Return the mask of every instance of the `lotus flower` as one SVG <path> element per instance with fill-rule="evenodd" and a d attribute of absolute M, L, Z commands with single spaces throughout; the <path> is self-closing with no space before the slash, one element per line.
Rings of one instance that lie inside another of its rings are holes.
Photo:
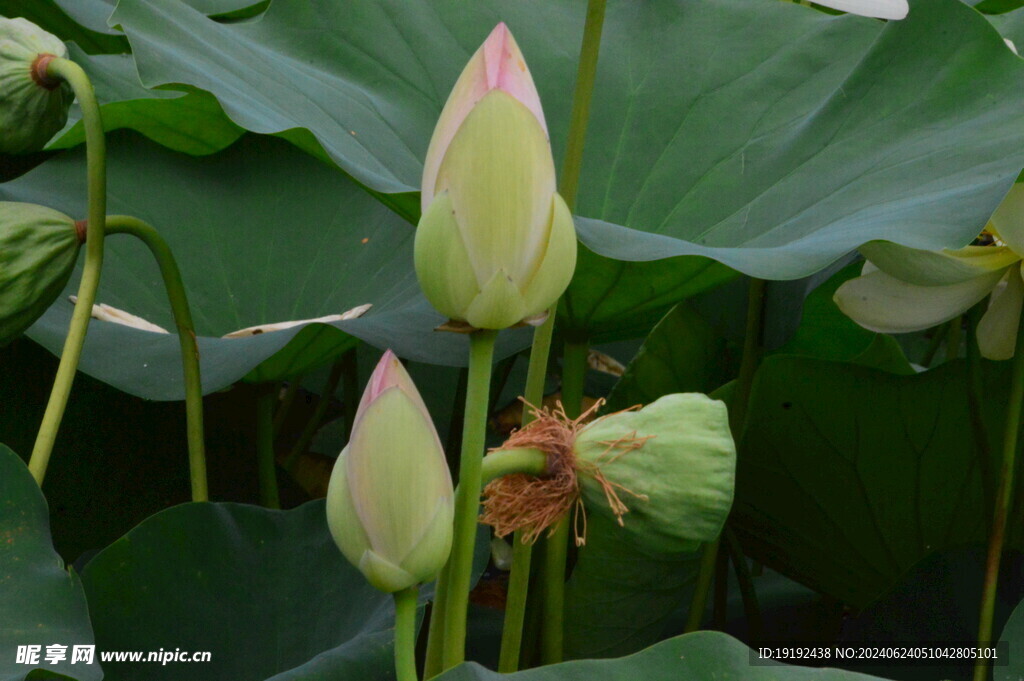
<path fill-rule="evenodd" d="M 876 18 L 895 20 L 903 19 L 907 16 L 909 9 L 907 0 L 815 0 L 816 4 L 845 12 Z"/>
<path fill-rule="evenodd" d="M 453 528 L 453 487 L 442 448 L 428 411 L 407 372 L 393 353 L 387 350 L 372 375 L 357 410 L 349 443 L 338 457 L 328 486 L 326 510 L 329 530 L 345 557 L 359 569 L 373 586 L 387 593 L 399 591 L 432 579 L 446 563 L 451 548 Z"/>
<path fill-rule="evenodd" d="M 66 57 L 68 49 L 60 39 L 23 18 L 11 19 L 0 17 L 0 152 L 14 154 L 38 151 L 64 126 L 73 97 L 69 86 L 61 81 L 47 78 L 45 74 L 45 63 L 54 57 Z"/>
<path fill-rule="evenodd" d="M 867 260 L 861 276 L 844 283 L 836 292 L 834 298 L 840 309 L 860 325 L 870 330 L 887 333 L 902 333 L 926 329 L 958 317 L 992 293 L 990 303 L 977 328 L 978 349 L 985 358 L 1000 360 L 1013 357 L 1024 292 L 1020 258 L 1024 251 L 1024 186 L 1016 184 L 993 215 L 986 229 L 991 245 L 972 245 L 959 249 L 933 251 L 914 249 L 883 241 L 870 242 L 859 249 Z"/>
<path fill-rule="evenodd" d="M 570 210 L 556 191 L 556 175 L 540 99 L 522 55 L 506 25 L 499 24 L 467 64 L 443 109 L 426 156 L 422 185 L 422 216 L 415 239 L 415 268 L 426 297 L 442 314 L 476 328 L 501 329 L 543 314 L 563 293 L 573 274 L 576 256 L 576 237 Z"/>

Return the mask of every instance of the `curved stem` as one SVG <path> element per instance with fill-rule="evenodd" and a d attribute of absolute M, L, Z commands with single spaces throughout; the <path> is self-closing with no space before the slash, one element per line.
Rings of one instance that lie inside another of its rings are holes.
<path fill-rule="evenodd" d="M 47 74 L 52 77 L 62 79 L 70 85 L 81 107 L 86 139 L 88 196 L 86 254 L 75 306 L 51 393 L 30 458 L 29 469 L 38 483 L 42 484 L 79 363 L 99 283 L 103 260 L 106 210 L 106 147 L 100 111 L 92 85 L 84 71 L 75 63 L 67 59 L 55 58 L 47 65 Z"/>
<path fill-rule="evenodd" d="M 542 451 L 535 449 L 513 449 L 509 450 L 499 450 L 492 452 L 483 458 L 481 469 L 481 482 L 483 486 L 495 479 L 512 474 L 525 474 L 535 476 L 544 475 L 547 471 L 547 455 Z"/>
<path fill-rule="evenodd" d="M 396 681 L 418 681 L 415 657 L 416 617 L 418 588 L 414 586 L 393 594 L 396 612 L 395 619 L 395 637 L 394 648 L 396 677 Z"/>
<path fill-rule="evenodd" d="M 260 503 L 267 508 L 280 509 L 274 450 L 273 419 L 274 403 L 276 396 L 273 388 L 270 384 L 259 387 L 260 393 L 257 399 L 257 409 L 256 438 Z"/>
<path fill-rule="evenodd" d="M 193 501 L 208 501 L 208 493 L 203 416 L 203 402 L 199 351 L 187 296 L 180 271 L 169 247 L 154 227 L 139 219 L 128 216 L 113 215 L 106 218 L 106 234 L 127 234 L 135 237 L 144 243 L 153 255 L 159 267 L 178 333 L 182 359 L 185 396 L 191 489 Z"/>
<path fill-rule="evenodd" d="M 1008 401 L 1003 443 L 1003 460 L 999 473 L 996 500 L 988 548 L 979 625 L 978 644 L 981 648 L 991 643 L 1000 564 L 1004 545 L 1008 514 L 1013 498 L 1021 409 L 1024 404 L 1024 313 L 1020 313 L 1018 325 L 1015 352 L 1012 360 L 1010 391 Z M 979 658 L 975 665 L 974 681 L 985 681 L 988 670 L 988 660 Z"/>
<path fill-rule="evenodd" d="M 447 592 L 437 597 L 444 603 L 443 669 L 447 669 L 464 662 L 465 652 L 466 624 L 474 547 L 481 487 L 482 461 L 485 443 L 487 412 L 493 354 L 497 331 L 479 330 L 470 335 L 470 352 L 464 426 L 458 488 L 455 500 L 455 521 L 453 545 L 448 568 L 439 580 L 438 589 L 444 588 Z"/>

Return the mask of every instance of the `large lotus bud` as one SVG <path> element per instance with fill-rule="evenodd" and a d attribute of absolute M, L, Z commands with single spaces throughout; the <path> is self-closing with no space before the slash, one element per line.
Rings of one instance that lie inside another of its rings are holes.
<path fill-rule="evenodd" d="M 737 450 L 729 429 L 726 405 L 699 393 L 667 395 L 641 410 L 617 412 L 583 425 L 590 413 L 570 421 L 562 410 L 540 410 L 530 425 L 515 433 L 501 449 L 537 449 L 547 454 L 547 476 L 509 475 L 489 483 L 485 491 L 483 522 L 493 525 L 500 537 L 522 528 L 528 541 L 534 539 L 565 513 L 574 513 L 577 543 L 585 543 L 585 514 L 601 514 L 620 524 L 640 548 L 659 553 L 676 553 L 694 550 L 702 543 L 717 538 L 732 505 Z"/>
<path fill-rule="evenodd" d="M 345 557 L 359 568 L 373 586 L 390 593 L 433 579 L 447 561 L 453 538 L 453 489 L 443 450 L 427 410 L 411 379 L 395 355 L 388 350 L 378 364 L 363 395 L 355 417 L 350 440 L 336 462 L 328 487 L 326 511 L 330 531 Z"/>
<path fill-rule="evenodd" d="M 67 57 L 67 48 L 61 40 L 22 18 L 11 19 L 0 17 L 0 153 L 19 154 L 41 150 L 50 139 L 64 126 L 73 97 L 70 88 L 65 82 L 46 76 L 46 64 L 54 57 Z"/>
<path fill-rule="evenodd" d="M 422 187 L 422 216 L 415 239 L 415 261 L 418 278 L 428 300 L 444 315 L 477 328 L 502 329 L 545 312 L 567 288 L 575 267 L 576 239 L 571 213 L 556 190 L 556 178 L 546 125 L 537 92 L 518 46 L 504 24 L 499 24 L 465 67 L 443 110 L 426 155 Z"/>
<path fill-rule="evenodd" d="M 75 221 L 63 214 L 45 207 L 26 203 L 0 202 L 0 345 L 4 345 L 18 336 L 45 312 L 63 290 L 75 265 L 81 241 Z"/>

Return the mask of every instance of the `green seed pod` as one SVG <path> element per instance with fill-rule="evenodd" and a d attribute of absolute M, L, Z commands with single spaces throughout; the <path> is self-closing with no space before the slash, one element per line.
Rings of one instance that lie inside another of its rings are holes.
<path fill-rule="evenodd" d="M 612 517 L 645 548 L 658 552 L 694 551 L 700 542 L 713 541 L 719 534 L 732 505 L 735 473 L 736 449 L 729 427 L 726 404 L 696 393 L 666 395 L 639 411 L 621 412 L 603 417 L 586 426 L 578 433 L 574 448 L 583 500 L 588 513 L 600 513 Z M 628 514 L 608 503 L 618 496 L 628 509 Z"/>
<path fill-rule="evenodd" d="M 26 203 L 0 202 L 0 346 L 7 344 L 35 322 L 56 299 L 66 285 L 75 265 L 81 241 L 75 221 L 60 212 L 41 206 Z"/>
<path fill-rule="evenodd" d="M 70 87 L 62 81 L 49 78 L 45 73 L 45 65 L 51 57 L 67 57 L 67 48 L 61 40 L 22 18 L 11 19 L 0 17 L 0 153 L 17 154 L 39 151 L 65 125 L 73 96 Z"/>

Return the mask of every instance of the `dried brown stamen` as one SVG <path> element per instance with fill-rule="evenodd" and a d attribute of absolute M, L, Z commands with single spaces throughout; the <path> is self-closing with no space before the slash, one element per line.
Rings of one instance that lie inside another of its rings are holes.
<path fill-rule="evenodd" d="M 581 497 L 579 474 L 586 474 L 596 481 L 603 490 L 609 506 L 621 525 L 622 516 L 630 511 L 617 492 L 622 491 L 644 501 L 648 498 L 610 480 L 602 472 L 601 467 L 642 446 L 651 436 L 637 437 L 635 432 L 613 441 L 599 443 L 608 446 L 594 461 L 585 461 L 576 456 L 574 445 L 579 432 L 603 404 L 602 399 L 576 419 L 569 419 L 559 401 L 554 409 L 539 409 L 527 404 L 536 418 L 529 425 L 513 433 L 506 443 L 495 450 L 532 448 L 545 452 L 548 457 L 548 475 L 541 477 L 519 474 L 502 477 L 489 483 L 484 490 L 482 522 L 493 526 L 497 536 L 503 537 L 518 530 L 524 530 L 523 543 L 534 543 L 545 530 L 553 531 L 553 524 L 574 508 L 574 533 L 577 546 L 585 544 L 586 530 L 586 516 Z"/>

